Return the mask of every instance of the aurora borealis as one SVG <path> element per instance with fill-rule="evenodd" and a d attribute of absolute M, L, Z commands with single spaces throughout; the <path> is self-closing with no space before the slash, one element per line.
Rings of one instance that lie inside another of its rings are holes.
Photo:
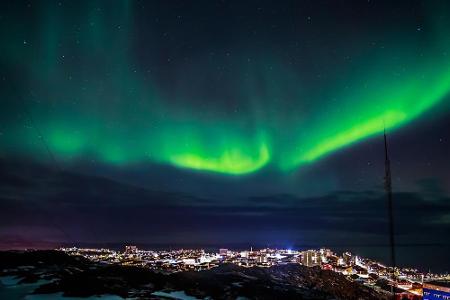
<path fill-rule="evenodd" d="M 384 125 L 390 130 L 413 122 L 428 110 L 442 103 L 450 90 L 450 59 L 447 53 L 450 42 L 448 31 L 450 23 L 448 16 L 433 17 L 436 12 L 445 8 L 429 4 L 424 11 L 423 22 L 405 29 L 400 26 L 394 30 L 368 28 L 367 32 L 355 32 L 357 42 L 349 48 L 347 37 L 339 35 L 346 27 L 336 29 L 337 40 L 326 35 L 318 36 L 313 22 L 298 23 L 285 34 L 288 38 L 299 34 L 294 46 L 281 43 L 265 49 L 233 37 L 241 28 L 231 28 L 223 41 L 214 41 L 210 33 L 198 28 L 194 18 L 167 15 L 164 26 L 151 9 L 144 17 L 138 4 L 125 1 L 97 9 L 102 4 L 94 2 L 62 5 L 44 1 L 37 7 L 28 7 L 30 19 L 40 24 L 30 29 L 26 23 L 14 25 L 14 30 L 2 29 L 10 42 L 1 45 L 7 64 L 14 64 L 27 92 L 14 93 L 15 109 L 23 112 L 14 119 L 12 111 L 3 110 L 2 116 L 9 120 L 3 126 L 2 139 L 14 152 L 37 158 L 47 155 L 40 139 L 44 139 L 60 163 L 87 159 L 120 166 L 147 163 L 165 164 L 183 168 L 237 175 L 255 172 L 263 168 L 287 171 L 312 163 L 342 148 L 381 133 Z M 272 34 L 263 25 L 261 37 L 253 38 L 261 44 Z M 329 49 L 308 49 L 310 44 L 332 43 Z M 185 25 L 189 34 L 181 36 L 180 29 L 172 27 Z M 24 111 L 30 111 L 35 124 L 31 124 Z M 153 19 L 143 30 L 139 24 Z M 301 33 L 308 37 L 314 42 L 302 40 Z M 289 54 L 276 55 L 287 47 Z M 353 51 L 352 56 L 339 56 Z M 155 4 L 155 10 L 165 9 Z M 34 127 L 39 127 L 41 138 Z M 373 35 L 372 42 L 366 35 Z"/>
<path fill-rule="evenodd" d="M 93 243 L 213 244 L 219 242 L 252 246 L 283 245 L 364 245 L 360 254 L 372 257 L 375 245 L 385 246 L 387 230 L 385 198 L 383 188 L 384 162 L 383 131 L 386 127 L 390 153 L 397 240 L 405 259 L 441 267 L 450 245 L 439 248 L 450 232 L 450 5 L 448 0 L 422 0 L 400 1 L 379 0 L 217 1 L 154 0 L 28 1 L 2 1 L 0 10 L 0 247 Z"/>

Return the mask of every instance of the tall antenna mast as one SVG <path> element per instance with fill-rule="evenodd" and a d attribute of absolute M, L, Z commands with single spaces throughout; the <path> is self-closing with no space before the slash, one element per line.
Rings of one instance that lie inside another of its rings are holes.
<path fill-rule="evenodd" d="M 385 168 L 384 187 L 387 195 L 388 207 L 389 225 L 390 247 L 390 251 L 392 270 L 391 278 L 393 282 L 392 281 L 391 291 L 393 295 L 393 299 L 395 299 L 395 287 L 396 279 L 395 270 L 396 264 L 394 228 L 393 202 L 392 195 L 392 185 L 391 178 L 390 161 L 388 153 L 387 139 L 386 134 L 386 130 L 384 126 L 384 137 L 385 159 Z"/>

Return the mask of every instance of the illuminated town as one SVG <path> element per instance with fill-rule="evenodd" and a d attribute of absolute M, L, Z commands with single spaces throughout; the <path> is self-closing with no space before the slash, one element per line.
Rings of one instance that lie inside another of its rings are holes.
<path fill-rule="evenodd" d="M 201 249 L 156 250 L 142 250 L 134 246 L 126 246 L 124 251 L 117 251 L 109 249 L 102 249 L 80 248 L 75 247 L 57 249 L 73 256 L 81 256 L 97 263 L 114 264 L 143 267 L 167 274 L 184 271 L 199 271 L 213 268 L 223 264 L 233 264 L 248 268 L 256 267 L 267 268 L 278 265 L 299 264 L 308 267 L 314 267 L 342 274 L 349 280 L 357 282 L 381 292 L 395 291 L 396 295 L 401 299 L 423 299 L 429 299 L 425 295 L 434 289 L 445 289 L 450 278 L 450 274 L 443 274 L 423 273 L 413 268 L 395 268 L 394 274 L 391 267 L 386 266 L 376 261 L 345 252 L 339 255 L 328 249 L 319 249 L 300 251 L 288 249 L 274 249 L 266 248 L 258 250 L 250 249 L 242 251 L 235 251 L 223 248 L 216 252 L 208 252 Z"/>

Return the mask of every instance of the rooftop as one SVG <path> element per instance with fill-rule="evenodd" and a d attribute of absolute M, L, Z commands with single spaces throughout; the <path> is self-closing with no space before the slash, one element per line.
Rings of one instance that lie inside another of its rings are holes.
<path fill-rule="evenodd" d="M 424 283 L 424 284 L 428 284 L 437 286 L 442 287 L 450 288 L 450 281 L 434 280 L 433 281 L 425 282 Z"/>

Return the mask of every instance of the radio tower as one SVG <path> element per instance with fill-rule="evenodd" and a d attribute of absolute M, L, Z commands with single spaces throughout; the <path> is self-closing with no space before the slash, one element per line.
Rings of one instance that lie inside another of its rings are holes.
<path fill-rule="evenodd" d="M 388 206 L 389 226 L 390 248 L 390 255 L 392 271 L 391 277 L 392 281 L 391 290 L 394 300 L 395 298 L 395 285 L 396 281 L 395 268 L 396 264 L 395 255 L 395 249 L 394 226 L 393 204 L 392 193 L 392 188 L 391 177 L 390 162 L 388 154 L 387 140 L 385 127 L 384 130 L 384 137 L 385 159 L 385 170 L 384 185 L 387 196 Z"/>

